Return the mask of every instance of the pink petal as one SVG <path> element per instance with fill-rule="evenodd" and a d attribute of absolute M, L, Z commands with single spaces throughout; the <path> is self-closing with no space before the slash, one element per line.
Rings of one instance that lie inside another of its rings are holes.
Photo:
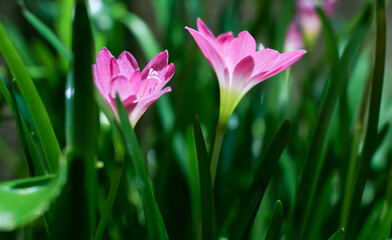
<path fill-rule="evenodd" d="M 217 41 L 220 48 L 220 50 L 225 56 L 227 53 L 227 51 L 228 47 L 232 40 L 236 39 L 235 38 L 232 33 L 233 32 L 228 32 L 226 33 L 221 34 L 217 37 Z"/>
<path fill-rule="evenodd" d="M 218 79 L 222 79 L 223 78 L 222 73 L 225 68 L 224 57 L 218 51 L 211 43 L 210 40 L 207 39 L 200 33 L 191 28 L 186 27 L 186 28 L 190 33 L 193 37 L 200 48 L 202 52 L 209 62 L 216 73 L 218 77 Z"/>
<path fill-rule="evenodd" d="M 232 71 L 239 61 L 240 61 L 247 56 L 251 55 L 252 54 L 256 51 L 256 43 L 254 39 L 247 31 L 242 31 L 238 36 L 238 37 L 231 41 L 231 42 L 228 47 L 228 50 L 226 58 L 227 65 L 229 69 L 229 71 Z"/>
<path fill-rule="evenodd" d="M 253 76 L 265 72 L 269 70 L 274 66 L 275 62 L 279 57 L 280 53 L 279 52 L 272 49 L 264 49 L 259 51 L 258 51 L 252 55 L 253 58 L 255 62 L 255 66 Z"/>
<path fill-rule="evenodd" d="M 162 52 L 153 57 L 143 70 L 141 74 L 141 78 L 145 80 L 148 76 L 151 68 L 152 69 L 158 72 L 168 65 L 168 51 L 166 50 Z"/>
<path fill-rule="evenodd" d="M 117 75 L 120 74 L 120 69 L 116 59 L 113 56 L 110 60 L 110 74 L 111 78 L 112 78 Z"/>
<path fill-rule="evenodd" d="M 116 94 L 117 92 L 121 100 L 127 99 L 130 95 L 135 95 L 134 90 L 133 88 L 132 90 L 132 85 L 126 77 L 122 75 L 117 75 L 112 79 L 110 93 L 111 97 L 115 99 L 116 98 Z"/>
<path fill-rule="evenodd" d="M 158 92 L 139 99 L 135 101 L 134 102 L 127 110 L 128 110 L 130 122 L 131 122 L 132 126 L 135 126 L 137 122 L 144 113 L 152 103 L 153 103 L 163 94 L 171 91 L 171 87 L 168 87 L 163 90 Z"/>
<path fill-rule="evenodd" d="M 96 64 L 95 66 L 96 70 L 97 82 L 97 86 L 100 86 L 101 91 L 103 95 L 108 94 L 110 90 L 109 87 L 110 79 L 111 81 L 110 66 L 111 58 L 113 57 L 109 50 L 105 48 L 102 48 L 97 55 Z"/>
<path fill-rule="evenodd" d="M 215 39 L 215 36 L 214 35 L 206 25 L 199 17 L 197 20 L 197 28 L 199 32 L 207 38 Z"/>
<path fill-rule="evenodd" d="M 139 69 L 137 61 L 135 59 L 132 54 L 126 51 L 125 51 L 121 53 L 117 60 L 117 62 L 120 68 L 121 73 L 127 77 L 127 78 L 131 77 L 131 76 L 135 70 Z"/>
<path fill-rule="evenodd" d="M 233 71 L 233 80 L 239 81 L 241 80 L 242 81 L 248 79 L 252 74 L 254 70 L 255 65 L 255 61 L 252 56 L 248 56 L 244 58 L 235 66 L 235 67 Z"/>
<path fill-rule="evenodd" d="M 306 52 L 305 50 L 296 50 L 294 51 L 288 52 L 280 54 L 280 56 L 278 60 L 276 62 L 273 68 L 267 73 L 266 77 L 268 78 L 281 72 L 289 67 L 301 58 Z"/>
<path fill-rule="evenodd" d="M 252 81 L 256 81 L 260 82 L 275 75 L 288 68 L 289 67 L 303 56 L 306 52 L 307 51 L 301 50 L 297 50 L 295 51 L 287 52 L 279 55 L 279 58 L 278 58 L 274 61 L 274 65 L 266 72 L 264 71 L 252 77 Z"/>
<path fill-rule="evenodd" d="M 96 64 L 93 64 L 92 66 L 93 80 L 95 85 L 100 92 L 105 98 L 106 96 L 104 95 L 106 95 L 105 91 L 101 83 L 98 79 L 99 79 L 98 77 Z"/>

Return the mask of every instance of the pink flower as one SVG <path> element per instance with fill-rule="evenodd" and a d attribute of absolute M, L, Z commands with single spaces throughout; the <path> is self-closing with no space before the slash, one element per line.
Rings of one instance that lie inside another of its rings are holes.
<path fill-rule="evenodd" d="M 317 0 L 297 0 L 298 20 L 302 30 L 305 40 L 309 45 L 313 45 L 318 36 L 321 29 L 321 22 L 318 16 L 316 9 L 318 2 Z M 334 14 L 337 0 L 324 0 L 319 4 L 323 9 L 327 15 L 331 16 Z"/>
<path fill-rule="evenodd" d="M 291 51 L 301 49 L 303 48 L 303 43 L 302 36 L 300 32 L 296 23 L 294 22 L 293 21 L 290 25 L 286 35 L 286 37 L 284 45 L 284 50 L 287 51 Z"/>
<path fill-rule="evenodd" d="M 201 19 L 197 19 L 197 25 L 198 31 L 187 27 L 186 28 L 191 34 L 216 73 L 219 82 L 220 90 L 220 112 L 219 123 L 226 123 L 237 105 L 245 94 L 253 87 L 264 80 L 273 76 L 286 69 L 298 60 L 301 56 L 305 54 L 305 50 L 299 50 L 288 52 L 282 54 L 272 49 L 265 49 L 261 44 L 258 51 L 256 51 L 256 43 L 253 37 L 246 31 L 241 32 L 236 39 L 231 32 L 225 33 L 215 37 Z"/>
<path fill-rule="evenodd" d="M 163 88 L 173 75 L 175 68 L 173 63 L 168 65 L 168 52 L 164 51 L 156 55 L 141 72 L 135 59 L 130 53 L 126 51 L 122 52 L 117 60 L 107 48 L 102 48 L 97 56 L 96 63 L 92 67 L 94 82 L 100 92 L 116 114 L 117 116 L 116 101 L 115 103 L 116 93 L 118 94 L 128 113 L 131 124 L 134 127 L 139 119 L 152 103 L 154 102 L 163 94 L 172 91 L 170 87 Z"/>

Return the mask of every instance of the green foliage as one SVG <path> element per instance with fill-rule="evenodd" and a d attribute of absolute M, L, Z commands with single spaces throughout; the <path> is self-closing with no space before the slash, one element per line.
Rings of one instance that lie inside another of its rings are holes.
<path fill-rule="evenodd" d="M 391 237 L 392 209 L 392 157 L 391 128 L 392 96 L 390 78 L 390 59 L 386 58 L 388 29 L 385 22 L 391 6 L 383 0 L 359 1 L 354 7 L 340 0 L 332 15 L 321 5 L 314 9 L 314 18 L 320 28 L 311 35 L 299 20 L 300 9 L 294 0 L 238 1 L 157 0 L 145 1 L 106 0 L 100 1 L 74 0 L 41 1 L 23 0 L 10 12 L 0 11 L 0 180 L 0 239 L 15 239 L 23 234 L 26 239 L 191 239 L 195 240 L 214 239 L 387 239 Z M 219 110 L 219 86 L 213 70 L 184 27 L 196 28 L 196 18 L 200 16 L 216 35 L 231 30 L 235 36 L 243 30 L 248 30 L 259 44 L 282 51 L 289 24 L 296 22 L 307 54 L 290 69 L 254 87 L 241 101 L 228 123 L 225 135 L 215 136 Z M 141 70 L 158 53 L 166 49 L 177 70 L 168 84 L 173 89 L 151 105 L 133 130 L 122 102 L 117 98 L 118 114 L 114 112 L 93 84 L 91 68 L 98 50 L 106 46 L 116 58 L 121 51 L 130 51 L 137 60 Z M 216 137 L 221 139 L 220 153 L 215 175 L 211 176 L 211 161 Z M 8 139 L 17 134 L 19 138 L 19 146 Z M 61 154 L 61 149 L 66 149 L 66 155 Z"/>

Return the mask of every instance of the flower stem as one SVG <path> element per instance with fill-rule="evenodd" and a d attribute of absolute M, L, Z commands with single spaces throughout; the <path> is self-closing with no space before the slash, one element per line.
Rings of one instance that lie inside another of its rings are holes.
<path fill-rule="evenodd" d="M 119 137 L 115 133 L 114 137 L 115 165 L 112 181 L 109 192 L 108 197 L 105 203 L 102 215 L 99 222 L 94 238 L 96 240 L 102 239 L 103 234 L 113 206 L 117 195 L 118 190 L 121 180 L 122 173 L 124 166 L 124 158 L 125 150 L 123 146 L 120 141 Z"/>
<path fill-rule="evenodd" d="M 211 159 L 211 163 L 210 167 L 211 173 L 212 187 L 214 187 L 214 185 L 216 174 L 219 158 L 222 144 L 224 135 L 225 135 L 227 124 L 228 123 L 224 123 L 218 122 L 218 125 L 216 131 L 216 135 L 213 150 Z"/>

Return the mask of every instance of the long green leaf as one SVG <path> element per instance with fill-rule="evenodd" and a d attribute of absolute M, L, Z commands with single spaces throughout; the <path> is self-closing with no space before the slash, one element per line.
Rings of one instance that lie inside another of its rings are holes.
<path fill-rule="evenodd" d="M 19 2 L 22 7 L 22 11 L 23 15 L 30 24 L 48 41 L 61 55 L 69 61 L 71 61 L 72 57 L 71 53 L 68 49 L 61 41 L 52 31 L 49 27 L 46 26 L 43 22 L 27 9 L 25 5 L 20 2 Z"/>
<path fill-rule="evenodd" d="M 376 52 L 370 94 L 370 100 L 368 112 L 368 117 L 363 148 L 358 164 L 359 171 L 356 185 L 354 191 L 349 220 L 348 223 L 347 232 L 348 238 L 355 237 L 358 221 L 358 217 L 360 210 L 361 201 L 363 192 L 370 166 L 370 162 L 378 144 L 378 129 L 380 109 L 380 105 L 382 93 L 385 66 L 386 44 L 386 28 L 385 5 L 385 0 L 376 0 L 376 29 L 377 29 L 375 46 Z"/>
<path fill-rule="evenodd" d="M 257 169 L 250 188 L 241 203 L 234 221 L 231 226 L 231 230 L 229 240 L 239 240 L 243 238 L 250 229 L 256 214 L 258 208 L 273 174 L 277 168 L 280 157 L 289 140 L 290 126 L 290 120 L 285 120 L 279 129 L 268 149 L 263 157 L 261 162 Z"/>
<path fill-rule="evenodd" d="M 214 226 L 215 222 L 214 213 L 214 206 L 212 184 L 210 169 L 210 165 L 206 147 L 202 130 L 200 124 L 197 114 L 194 118 L 194 133 L 197 152 L 198 162 L 199 176 L 200 186 L 201 208 L 202 239 L 208 240 L 209 238 L 210 240 L 214 239 Z"/>
<path fill-rule="evenodd" d="M 28 107 L 37 130 L 38 135 L 41 143 L 50 172 L 53 173 L 57 171 L 59 165 L 58 160 L 61 154 L 60 148 L 48 115 L 34 84 L 28 73 L 26 68 L 7 35 L 1 23 L 0 24 L 0 49 L 18 85 L 20 91 Z"/>
<path fill-rule="evenodd" d="M 4 82 L 4 81 L 1 77 L 0 75 L 0 90 L 5 99 L 10 106 L 11 106 L 12 102 L 11 101 L 11 97 L 7 87 Z"/>
<path fill-rule="evenodd" d="M 147 227 L 149 238 L 155 240 L 168 239 L 168 237 L 164 223 L 156 201 L 144 161 L 142 153 L 140 148 L 135 134 L 130 124 L 127 113 L 121 101 L 117 95 L 116 100 L 119 118 L 120 118 L 122 132 L 124 137 L 124 145 L 131 160 L 132 166 L 135 171 L 137 181 L 136 181 L 142 201 Z"/>
<path fill-rule="evenodd" d="M 342 228 L 340 229 L 333 234 L 328 240 L 342 240 L 344 236 L 344 228 Z"/>
<path fill-rule="evenodd" d="M 323 99 L 316 124 L 310 143 L 304 167 L 297 192 L 295 202 L 294 211 L 290 222 L 289 237 L 298 236 L 297 230 L 301 228 L 300 238 L 304 240 L 305 228 L 309 226 L 309 218 L 313 203 L 316 189 L 318 185 L 320 174 L 324 163 L 325 157 L 322 156 L 327 138 L 327 135 L 331 121 L 334 108 L 339 95 L 347 79 L 348 69 L 358 50 L 367 30 L 370 20 L 370 5 L 366 9 L 367 14 L 364 14 L 355 32 L 344 50 L 341 60 L 337 62 L 332 66 L 330 82 L 326 84 L 326 93 Z"/>
<path fill-rule="evenodd" d="M 320 7 L 317 7 L 317 12 L 322 24 L 322 29 L 326 43 L 327 47 L 327 55 L 331 64 L 333 64 L 339 61 L 338 46 L 336 37 L 330 24 L 327 17 L 324 12 Z"/>
<path fill-rule="evenodd" d="M 270 225 L 265 239 L 268 240 L 276 240 L 280 239 L 281 225 L 282 225 L 283 217 L 283 209 L 281 201 L 278 200 L 275 204 L 274 208 Z"/>
<path fill-rule="evenodd" d="M 12 105 L 10 105 L 13 111 L 17 128 L 18 133 L 21 145 L 24 155 L 26 161 L 28 165 L 30 176 L 36 176 L 36 172 L 34 164 L 32 160 L 28 146 L 27 140 L 25 134 L 24 128 L 22 122 L 22 118 L 19 112 L 18 105 L 17 100 L 16 102 L 14 83 L 16 82 L 12 82 L 11 85 L 11 89 L 10 93 Z"/>
<path fill-rule="evenodd" d="M 75 234 L 82 233 L 82 237 L 89 237 L 93 236 L 96 226 L 96 186 L 97 176 L 95 165 L 95 160 L 98 126 L 98 111 L 93 95 L 95 87 L 93 83 L 92 72 L 91 66 L 93 62 L 94 46 L 91 25 L 88 13 L 86 2 L 77 0 L 75 7 L 75 15 L 73 23 L 72 44 L 73 58 L 72 76 L 74 91 L 72 95 L 73 113 L 72 111 L 73 124 L 67 127 L 72 128 L 72 137 L 73 157 L 69 174 L 79 180 L 79 184 L 72 185 L 74 191 L 83 194 L 81 195 L 72 194 L 71 200 L 76 204 L 78 202 L 87 208 L 82 212 L 74 212 L 73 218 L 79 218 L 79 221 L 74 223 L 72 227 Z M 73 165 L 81 167 L 81 169 L 73 168 Z"/>

